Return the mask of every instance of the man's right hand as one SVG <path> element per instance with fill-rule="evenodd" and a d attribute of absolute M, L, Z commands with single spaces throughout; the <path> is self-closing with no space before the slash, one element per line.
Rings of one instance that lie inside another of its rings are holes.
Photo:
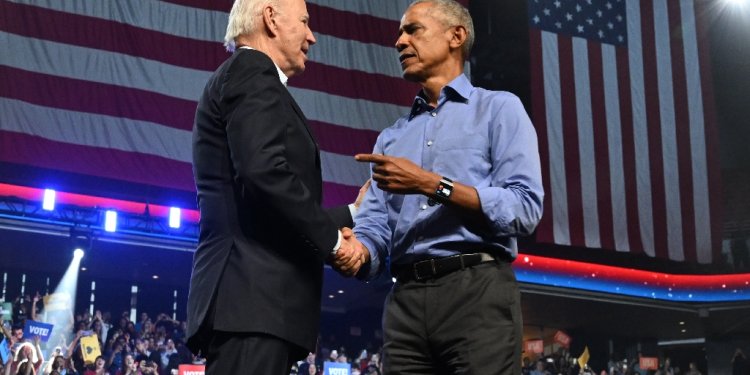
<path fill-rule="evenodd" d="M 369 261 L 369 251 L 356 238 L 350 228 L 342 228 L 343 241 L 338 251 L 331 261 L 331 263 L 335 270 L 344 276 L 349 277 L 356 275 L 356 274 L 363 265 Z"/>

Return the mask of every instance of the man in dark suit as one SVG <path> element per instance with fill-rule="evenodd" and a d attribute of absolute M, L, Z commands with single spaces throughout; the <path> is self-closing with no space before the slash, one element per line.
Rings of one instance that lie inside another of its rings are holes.
<path fill-rule="evenodd" d="M 193 134 L 193 162 L 201 216 L 200 241 L 195 254 L 188 306 L 188 345 L 194 353 L 200 350 L 207 359 L 207 374 L 288 374 L 291 363 L 314 351 L 318 333 L 323 264 L 327 259 L 343 274 L 352 275 L 364 261 L 349 243 L 352 223 L 351 211 L 345 206 L 326 211 L 321 208 L 322 184 L 320 154 L 302 112 L 285 87 L 286 79 L 304 71 L 307 50 L 316 41 L 308 25 L 309 18 L 304 0 L 236 0 L 230 13 L 225 45 L 235 53 L 217 69 L 209 80 L 198 105 Z"/>

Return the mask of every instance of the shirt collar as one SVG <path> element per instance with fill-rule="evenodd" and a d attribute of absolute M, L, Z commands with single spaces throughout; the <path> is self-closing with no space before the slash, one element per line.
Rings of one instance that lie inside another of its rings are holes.
<path fill-rule="evenodd" d="M 460 74 L 460 75 L 447 84 L 442 90 L 441 97 L 444 96 L 446 100 L 468 103 L 468 99 L 473 88 L 473 86 L 465 74 Z M 409 119 L 410 120 L 421 113 L 425 111 L 431 110 L 423 91 L 420 91 L 415 98 L 410 112 Z"/>
<path fill-rule="evenodd" d="M 274 62 L 274 66 L 276 67 L 281 83 L 285 86 L 287 86 L 288 77 L 285 75 L 278 65 Z M 241 46 L 240 49 L 246 49 L 253 50 L 255 49 L 249 46 Z"/>

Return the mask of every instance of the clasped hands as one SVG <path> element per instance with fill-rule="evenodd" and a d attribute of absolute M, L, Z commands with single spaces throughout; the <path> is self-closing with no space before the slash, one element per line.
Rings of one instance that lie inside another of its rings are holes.
<path fill-rule="evenodd" d="M 370 257 L 368 249 L 358 240 L 351 229 L 346 227 L 341 229 L 343 240 L 337 252 L 332 258 L 330 262 L 332 267 L 338 272 L 344 276 L 349 277 L 356 275 L 360 268 L 369 261 Z"/>

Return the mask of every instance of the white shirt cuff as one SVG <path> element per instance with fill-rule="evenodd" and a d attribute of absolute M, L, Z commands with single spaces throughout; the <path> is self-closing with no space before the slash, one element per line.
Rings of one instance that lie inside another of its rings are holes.
<path fill-rule="evenodd" d="M 337 242 L 332 251 L 332 255 L 336 255 L 336 254 L 340 248 L 343 240 L 343 236 L 341 230 L 339 230 L 337 231 L 338 235 Z"/>

